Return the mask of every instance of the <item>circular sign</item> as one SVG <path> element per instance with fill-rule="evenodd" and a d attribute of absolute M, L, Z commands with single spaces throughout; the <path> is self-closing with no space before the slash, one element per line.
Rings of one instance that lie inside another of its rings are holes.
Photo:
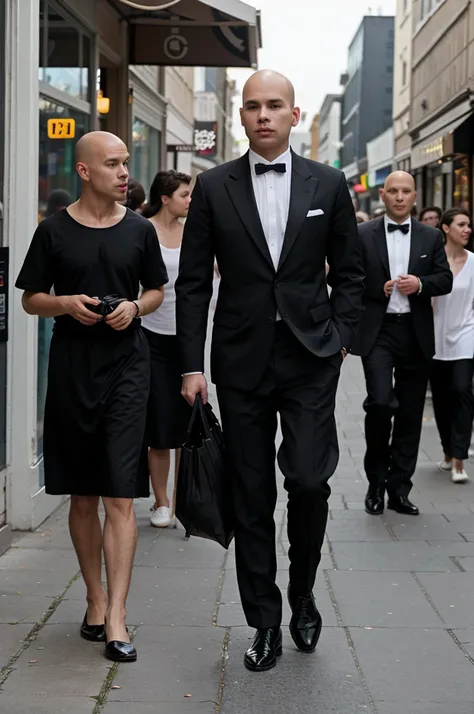
<path fill-rule="evenodd" d="M 136 2 L 133 0 L 118 0 L 128 6 L 136 10 L 153 11 L 164 10 L 177 4 L 182 0 L 162 0 L 160 3 L 156 0 L 141 0 L 140 2 Z"/>
<path fill-rule="evenodd" d="M 164 45 L 164 52 L 167 57 L 172 60 L 178 61 L 184 58 L 188 51 L 188 43 L 185 37 L 181 35 L 177 34 L 172 34 L 165 40 Z"/>

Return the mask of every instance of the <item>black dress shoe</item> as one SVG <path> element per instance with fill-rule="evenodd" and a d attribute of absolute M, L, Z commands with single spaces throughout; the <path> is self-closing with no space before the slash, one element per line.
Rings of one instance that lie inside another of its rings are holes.
<path fill-rule="evenodd" d="M 382 488 L 377 488 L 369 487 L 365 500 L 365 511 L 370 515 L 382 515 L 384 511 L 384 492 Z"/>
<path fill-rule="evenodd" d="M 80 633 L 81 637 L 89 641 L 94 642 L 105 642 L 105 625 L 89 625 L 87 621 L 87 611 L 80 629 Z"/>
<path fill-rule="evenodd" d="M 296 596 L 292 593 L 290 584 L 288 587 L 288 599 L 293 614 L 289 624 L 290 633 L 296 646 L 300 651 L 308 653 L 314 652 L 320 636 L 322 627 L 322 619 L 320 613 L 316 607 L 314 597 L 312 593 L 308 596 Z"/>
<path fill-rule="evenodd" d="M 247 669 L 256 672 L 266 671 L 272 668 L 276 665 L 277 657 L 281 656 L 282 652 L 282 634 L 280 626 L 271 628 L 258 629 L 251 647 L 247 651 L 244 658 L 244 664 Z"/>
<path fill-rule="evenodd" d="M 115 640 L 113 640 L 106 643 L 105 653 L 107 658 L 113 661 L 120 662 L 133 662 L 137 660 L 137 652 L 132 643 Z"/>
<path fill-rule="evenodd" d="M 388 501 L 387 507 L 401 514 L 408 515 L 419 515 L 419 511 L 418 507 L 409 500 L 407 496 L 390 495 Z"/>

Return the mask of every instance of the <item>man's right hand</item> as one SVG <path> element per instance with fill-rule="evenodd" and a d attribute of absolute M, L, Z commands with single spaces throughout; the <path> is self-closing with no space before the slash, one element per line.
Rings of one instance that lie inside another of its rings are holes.
<path fill-rule="evenodd" d="M 386 297 L 390 297 L 393 291 L 394 287 L 397 284 L 398 280 L 396 279 L 395 279 L 387 281 L 384 285 L 384 293 Z"/>
<path fill-rule="evenodd" d="M 100 300 L 81 294 L 82 295 L 64 296 L 61 297 L 61 305 L 65 313 L 77 320 L 82 324 L 87 326 L 91 326 L 102 320 L 102 316 L 98 315 L 86 308 L 87 305 L 100 305 Z"/>
<path fill-rule="evenodd" d="M 194 374 L 190 375 L 185 375 L 183 378 L 181 394 L 192 407 L 195 401 L 196 395 L 200 392 L 202 400 L 204 404 L 208 401 L 208 390 L 207 381 L 203 374 Z"/>

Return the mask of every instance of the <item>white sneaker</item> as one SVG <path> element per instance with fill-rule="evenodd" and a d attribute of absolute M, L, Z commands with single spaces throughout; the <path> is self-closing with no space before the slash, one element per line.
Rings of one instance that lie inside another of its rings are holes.
<path fill-rule="evenodd" d="M 453 462 L 444 460 L 437 463 L 438 467 L 441 471 L 452 471 L 453 467 L 452 468 L 452 463 Z"/>
<path fill-rule="evenodd" d="M 165 528 L 169 526 L 171 522 L 171 516 L 169 507 L 160 507 L 155 509 L 150 519 L 151 525 L 158 528 Z"/>
<path fill-rule="evenodd" d="M 454 484 L 461 484 L 465 483 L 469 481 L 469 477 L 467 473 L 464 469 L 460 472 L 456 471 L 457 470 L 453 468 L 451 472 L 451 479 Z"/>

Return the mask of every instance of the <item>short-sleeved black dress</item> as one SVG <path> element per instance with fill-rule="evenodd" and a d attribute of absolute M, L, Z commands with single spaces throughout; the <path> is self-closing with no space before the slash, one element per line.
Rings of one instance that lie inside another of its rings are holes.
<path fill-rule="evenodd" d="M 88 327 L 67 316 L 56 317 L 50 352 L 44 423 L 44 447 L 45 491 L 53 495 L 64 494 L 129 498 L 149 496 L 149 476 L 144 438 L 150 379 L 150 358 L 148 344 L 140 326 L 140 320 L 134 320 L 127 330 L 118 332 L 103 322 Z M 25 291 L 50 293 L 52 287 L 57 296 L 83 294 L 99 298 L 114 294 L 129 300 L 137 299 L 140 284 L 146 289 L 159 289 L 168 279 L 155 230 L 149 221 L 128 209 L 122 220 L 110 228 L 89 228 L 77 222 L 64 210 L 45 220 L 38 226 L 15 286 Z"/>

